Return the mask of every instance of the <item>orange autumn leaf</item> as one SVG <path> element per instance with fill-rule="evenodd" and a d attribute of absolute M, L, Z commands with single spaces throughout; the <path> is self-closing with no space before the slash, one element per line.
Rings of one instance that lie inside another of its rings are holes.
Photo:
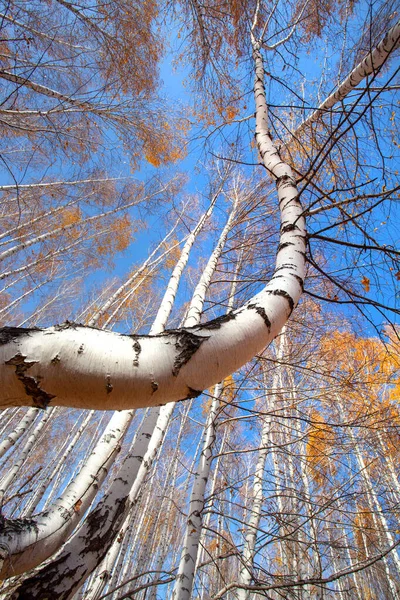
<path fill-rule="evenodd" d="M 365 276 L 364 276 L 361 281 L 362 286 L 363 286 L 366 293 L 368 293 L 370 290 L 370 279 Z"/>

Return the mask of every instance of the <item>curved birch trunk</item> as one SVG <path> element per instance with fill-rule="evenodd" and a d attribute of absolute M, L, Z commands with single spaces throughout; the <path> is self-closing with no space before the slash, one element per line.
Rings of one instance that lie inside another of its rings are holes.
<path fill-rule="evenodd" d="M 132 336 L 98 330 L 69 322 L 46 329 L 3 328 L 0 333 L 0 374 L 3 384 L 0 394 L 0 405 L 4 407 L 23 405 L 45 407 L 55 405 L 94 409 L 125 409 L 158 405 L 195 397 L 242 366 L 274 339 L 289 317 L 301 296 L 305 271 L 306 231 L 294 176 L 290 167 L 281 160 L 268 132 L 267 107 L 264 86 L 264 71 L 260 51 L 256 48 L 254 55 L 256 67 L 255 95 L 256 101 L 256 139 L 260 155 L 266 168 L 275 178 L 281 213 L 281 232 L 274 274 L 266 287 L 241 308 L 206 324 L 147 336 Z"/>

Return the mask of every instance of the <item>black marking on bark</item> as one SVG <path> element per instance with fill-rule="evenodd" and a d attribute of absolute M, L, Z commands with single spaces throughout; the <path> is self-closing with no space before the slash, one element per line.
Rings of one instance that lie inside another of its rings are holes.
<path fill-rule="evenodd" d="M 7 519 L 2 516 L 2 521 L 0 530 L 3 538 L 6 537 L 11 541 L 15 535 L 22 532 L 31 532 L 37 534 L 39 533 L 39 527 L 36 520 L 28 518 L 14 519 Z"/>
<path fill-rule="evenodd" d="M 300 250 L 297 250 L 296 248 L 295 252 L 296 252 L 303 256 L 306 261 L 306 259 L 307 257 L 305 252 Z"/>
<path fill-rule="evenodd" d="M 188 386 L 188 392 L 186 397 L 187 399 L 191 399 L 199 397 L 202 393 L 202 390 L 197 390 L 192 388 Z"/>
<path fill-rule="evenodd" d="M 304 283 L 302 278 L 298 275 L 295 273 L 290 272 L 285 275 L 275 274 L 272 276 L 271 281 L 276 279 L 281 278 L 285 279 L 290 276 L 297 280 L 303 292 L 304 287 Z"/>
<path fill-rule="evenodd" d="M 285 242 L 280 244 L 279 243 L 277 251 L 278 253 L 282 250 L 288 247 L 296 245 L 292 242 Z"/>
<path fill-rule="evenodd" d="M 61 359 L 60 358 L 59 354 L 57 354 L 51 359 L 51 363 L 54 364 L 54 365 L 59 363 Z"/>
<path fill-rule="evenodd" d="M 295 224 L 291 223 L 287 225 L 281 227 L 281 234 L 291 232 L 297 230 L 299 230 L 299 227 Z"/>
<path fill-rule="evenodd" d="M 116 500 L 112 508 L 101 503 L 90 513 L 85 522 L 88 529 L 83 550 L 78 554 L 84 558 L 88 552 L 96 553 L 99 563 L 101 562 L 120 530 L 125 513 L 128 496 Z M 46 599 L 55 597 L 51 592 L 64 582 L 67 575 L 73 580 L 76 572 L 82 570 L 82 564 L 74 569 L 68 568 L 71 552 L 63 552 L 60 557 L 41 569 L 41 571 L 23 582 L 16 591 L 13 600 L 21 600 Z M 66 588 L 65 592 L 57 593 L 57 600 L 67 600 L 70 596 L 71 590 Z"/>
<path fill-rule="evenodd" d="M 87 534 L 85 548 L 78 554 L 84 557 L 88 551 L 98 553 L 99 557 L 103 557 L 119 532 L 123 519 L 126 505 L 128 501 L 128 496 L 116 500 L 111 513 L 111 506 L 110 508 L 100 502 L 100 506 L 93 510 L 86 519 Z M 101 530 L 106 523 L 105 531 Z"/>
<path fill-rule="evenodd" d="M 16 340 L 17 338 L 25 336 L 29 336 L 30 334 L 39 331 L 43 331 L 39 328 L 31 328 L 9 327 L 0 327 L 0 345 L 4 345 Z"/>
<path fill-rule="evenodd" d="M 225 323 L 235 319 L 237 315 L 233 312 L 231 311 L 214 319 L 203 324 L 202 326 L 206 329 L 212 329 L 210 330 L 218 329 Z"/>
<path fill-rule="evenodd" d="M 295 185 L 295 179 L 292 177 L 286 174 L 282 176 L 277 178 L 276 181 L 276 186 L 278 187 L 281 185 L 289 184 L 290 185 Z"/>
<path fill-rule="evenodd" d="M 156 381 L 152 380 L 151 382 L 151 386 L 152 392 L 151 391 L 152 396 L 158 389 L 159 387 L 159 385 Z"/>
<path fill-rule="evenodd" d="M 300 285 L 302 292 L 304 289 L 304 282 L 302 278 L 298 275 L 294 273 L 290 273 L 290 275 L 296 279 Z"/>
<path fill-rule="evenodd" d="M 271 328 L 271 322 L 268 317 L 264 308 L 255 304 L 251 304 L 247 305 L 247 309 L 255 310 L 261 317 L 264 321 L 265 325 L 266 325 L 269 332 L 270 332 Z"/>
<path fill-rule="evenodd" d="M 293 311 L 294 307 L 294 302 L 291 296 L 285 290 L 281 290 L 277 289 L 278 290 L 267 290 L 266 292 L 271 295 L 280 296 L 286 299 L 289 305 L 290 309 L 290 313 Z"/>
<path fill-rule="evenodd" d="M 287 264 L 283 264 L 275 269 L 275 272 L 277 272 L 284 269 L 287 270 L 296 270 L 297 267 L 293 264 L 289 263 L 285 263 Z"/>
<path fill-rule="evenodd" d="M 113 391 L 113 387 L 114 387 L 111 382 L 111 378 L 110 374 L 107 374 L 106 379 L 106 390 L 107 394 L 109 394 Z"/>
<path fill-rule="evenodd" d="M 133 361 L 133 366 L 138 367 L 139 365 L 139 356 L 141 352 L 141 347 L 140 342 L 136 339 L 133 344 L 133 349 L 135 353 L 135 357 Z"/>
<path fill-rule="evenodd" d="M 84 344 L 82 343 L 79 348 L 77 352 L 79 356 L 80 355 L 83 354 L 84 348 Z"/>
<path fill-rule="evenodd" d="M 111 572 L 107 571 L 104 571 L 103 573 L 99 575 L 99 578 L 104 581 L 108 581 L 111 577 Z M 123 538 L 123 536 L 122 532 L 121 532 L 118 537 L 117 540 L 118 543 L 121 543 Z"/>
<path fill-rule="evenodd" d="M 62 567 L 64 562 L 70 558 L 71 552 L 61 556 L 42 569 L 35 575 L 31 576 L 22 583 L 9 598 L 9 600 L 47 600 L 54 597 L 53 590 L 64 581 L 65 573 Z M 66 600 L 70 594 L 70 589 L 61 593 L 57 593 L 57 600 Z M 74 569 L 69 569 L 68 574 L 73 581 L 79 566 Z M 59 564 L 62 568 L 59 570 Z"/>
<path fill-rule="evenodd" d="M 79 327 L 84 327 L 83 325 L 78 323 L 66 320 L 66 321 L 60 324 L 55 325 L 54 328 L 57 331 L 61 331 L 69 329 L 76 329 Z"/>
<path fill-rule="evenodd" d="M 48 405 L 54 397 L 56 396 L 45 391 L 40 388 L 38 380 L 33 377 L 25 375 L 26 371 L 38 361 L 29 361 L 25 362 L 26 356 L 19 353 L 7 361 L 5 361 L 5 364 L 15 366 L 15 372 L 17 377 L 24 386 L 26 395 L 32 398 L 34 406 L 39 408 L 46 409 Z"/>
<path fill-rule="evenodd" d="M 175 348 L 179 352 L 175 358 L 172 373 L 175 378 L 179 373 L 180 369 L 188 362 L 207 338 L 196 335 L 184 329 L 176 332 Z"/>

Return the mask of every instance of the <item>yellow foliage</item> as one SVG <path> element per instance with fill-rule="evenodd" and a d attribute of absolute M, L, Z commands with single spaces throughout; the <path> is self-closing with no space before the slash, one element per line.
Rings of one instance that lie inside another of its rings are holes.
<path fill-rule="evenodd" d="M 315 409 L 310 414 L 311 425 L 308 432 L 306 448 L 306 459 L 311 476 L 316 484 L 322 486 L 327 475 L 335 470 L 334 466 L 330 459 L 331 454 L 334 447 L 335 439 L 334 429 L 325 423 L 321 415 Z"/>
<path fill-rule="evenodd" d="M 145 153 L 145 159 L 152 165 L 157 168 L 161 166 L 161 161 L 160 156 L 155 153 L 154 153 L 152 149 L 147 149 Z"/>
<path fill-rule="evenodd" d="M 70 207 L 72 208 L 67 208 L 63 211 L 62 211 L 60 219 L 60 225 L 63 226 L 72 225 L 70 224 L 78 223 L 81 219 L 81 211 L 79 207 Z"/>
<path fill-rule="evenodd" d="M 109 227 L 108 232 L 101 235 L 96 239 L 96 251 L 99 256 L 111 258 L 116 252 L 120 252 L 126 250 L 133 240 L 133 235 L 132 235 L 137 228 L 131 222 L 129 215 L 127 214 L 115 218 Z M 102 227 L 101 222 L 95 226 Z"/>
<path fill-rule="evenodd" d="M 362 286 L 363 286 L 366 293 L 368 293 L 370 290 L 370 281 L 368 277 L 364 276 L 361 281 Z"/>
<path fill-rule="evenodd" d="M 223 385 L 223 392 L 221 398 L 221 399 L 225 403 L 229 404 L 234 400 L 236 391 L 236 385 L 235 380 L 234 380 L 232 375 L 230 375 L 224 380 Z"/>
<path fill-rule="evenodd" d="M 152 165 L 157 168 L 164 164 L 177 162 L 185 157 L 185 153 L 183 141 L 181 134 L 177 135 L 172 129 L 169 123 L 165 122 L 160 127 L 157 133 L 150 136 L 146 135 L 144 140 L 145 146 L 145 151 L 144 155 L 146 160 Z M 184 131 L 185 127 L 183 125 L 180 129 L 181 133 Z"/>
<path fill-rule="evenodd" d="M 366 506 L 359 503 L 357 507 L 357 511 L 353 523 L 354 538 L 361 558 L 366 558 L 366 549 L 377 541 L 377 533 L 376 528 L 371 510 Z"/>
<path fill-rule="evenodd" d="M 239 111 L 238 110 L 237 108 L 230 106 L 229 105 L 226 109 L 226 117 L 228 121 L 230 121 L 234 119 L 237 115 Z"/>
<path fill-rule="evenodd" d="M 165 262 L 165 266 L 167 269 L 171 269 L 175 267 L 176 263 L 180 256 L 181 252 L 179 242 L 175 237 L 171 241 L 163 243 L 163 247 L 164 251 L 169 251 Z"/>

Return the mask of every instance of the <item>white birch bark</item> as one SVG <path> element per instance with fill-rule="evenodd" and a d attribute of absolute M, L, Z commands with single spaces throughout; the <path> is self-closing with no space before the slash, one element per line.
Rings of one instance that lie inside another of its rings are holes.
<path fill-rule="evenodd" d="M 112 589 L 125 579 L 134 576 L 140 577 L 142 570 L 142 565 L 128 558 L 128 554 L 132 557 L 138 547 L 143 559 L 149 560 L 153 554 L 151 553 L 147 541 L 144 548 L 141 536 L 142 522 L 149 512 L 148 504 L 152 501 L 152 494 L 151 489 L 147 491 L 145 507 L 139 501 L 138 495 L 123 525 L 104 559 L 97 569 L 89 588 L 85 590 L 85 600 L 94 600 L 100 596 L 107 584 L 108 589 Z M 165 531 L 165 544 L 161 540 L 157 545 L 156 553 L 158 551 L 162 560 L 160 565 L 155 567 L 153 571 L 160 572 L 165 555 L 162 547 L 169 544 L 167 533 L 170 511 L 172 504 L 168 502 L 167 512 L 163 512 L 163 502 L 158 514 L 157 522 Z M 176 442 L 174 453 L 165 480 L 167 485 L 172 473 L 172 485 L 176 480 L 177 457 L 183 432 L 183 427 L 191 408 L 191 403 L 187 404 Z M 135 533 L 132 540 L 127 539 L 130 532 Z M 143 461 L 147 462 L 147 453 Z M 150 483 L 145 488 L 152 487 Z M 165 493 L 166 501 L 169 495 Z M 166 546 L 164 551 L 169 552 Z M 142 485 L 140 492 L 144 489 Z"/>
<path fill-rule="evenodd" d="M 0 427 L 0 435 L 2 436 L 9 430 L 10 426 L 14 426 L 16 424 L 12 424 L 13 419 L 18 415 L 20 419 L 20 416 L 26 413 L 23 409 L 12 408 L 6 409 L 3 413 L 3 418 Z"/>
<path fill-rule="evenodd" d="M 63 205 L 54 208 L 43 213 L 36 217 L 31 219 L 27 222 L 18 225 L 0 234 L 0 240 L 4 240 L 4 238 L 9 238 L 11 235 L 28 227 L 30 227 L 41 220 L 43 220 L 49 216 L 53 216 L 69 207 L 70 207 L 78 203 L 82 199 L 78 198 L 74 198 L 74 199 L 67 203 Z M 21 241 L 19 237 L 15 239 L 8 239 L 4 241 L 0 242 L 0 246 L 11 243 Z"/>
<path fill-rule="evenodd" d="M 188 311 L 185 320 L 185 327 L 189 327 L 197 325 L 200 321 L 201 315 L 203 310 L 204 300 L 209 287 L 212 276 L 214 273 L 219 259 L 226 242 L 227 237 L 230 231 L 237 212 L 237 198 L 235 198 L 229 217 L 222 231 L 217 244 L 212 253 L 204 271 L 194 291 Z"/>
<path fill-rule="evenodd" d="M 208 528 L 210 523 L 217 483 L 222 453 L 223 453 L 228 436 L 228 429 L 225 427 L 215 465 L 213 469 L 213 476 L 208 497 L 207 508 L 204 515 L 202 531 L 199 544 L 200 550 L 198 553 L 195 571 L 196 573 L 204 558 L 205 552 L 204 547 Z"/>
<path fill-rule="evenodd" d="M 389 30 L 379 44 L 358 64 L 338 87 L 300 126 L 296 130 L 293 134 L 297 137 L 305 127 L 315 122 L 323 115 L 341 101 L 366 77 L 377 72 L 387 60 L 391 53 L 392 53 L 400 46 L 400 20 Z"/>
<path fill-rule="evenodd" d="M 29 408 L 18 424 L 15 427 L 0 444 L 0 458 L 13 446 L 28 429 L 29 427 L 35 419 L 38 413 L 38 409 L 34 408 Z"/>
<path fill-rule="evenodd" d="M 109 583 L 109 589 L 114 587 L 111 581 L 111 576 L 115 573 L 119 554 L 121 553 L 124 565 L 128 570 L 128 565 L 133 566 L 132 561 L 128 559 L 126 538 L 129 531 L 134 526 L 136 531 L 135 532 L 139 537 L 143 526 L 143 519 L 147 516 L 149 508 L 150 495 L 148 495 L 139 519 L 135 520 L 131 512 L 128 516 L 120 530 L 119 534 L 115 539 L 106 556 L 95 572 L 96 576 L 85 591 L 84 596 L 85 600 L 97 600 L 101 595 L 105 586 Z M 123 565 L 119 563 L 119 571 Z"/>
<path fill-rule="evenodd" d="M 39 289 L 51 281 L 51 279 L 45 279 L 35 286 L 31 287 L 22 294 L 0 310 L 0 315 L 2 320 L 4 320 L 6 314 L 17 305 L 27 299 L 27 297 L 34 293 Z"/>
<path fill-rule="evenodd" d="M 361 474 L 365 484 L 366 495 L 368 499 L 373 519 L 376 529 L 386 540 L 386 542 L 389 547 L 394 545 L 395 541 L 384 513 L 380 502 L 373 485 L 363 456 L 358 442 L 351 427 L 350 426 L 349 433 L 354 445 L 355 454 L 359 465 Z M 400 597 L 393 579 L 388 561 L 388 557 L 384 556 L 382 560 L 384 565 L 388 583 L 394 598 Z M 400 573 L 400 558 L 395 547 L 390 554 L 395 566 L 396 578 L 398 580 Z"/>
<path fill-rule="evenodd" d="M 175 586 L 172 595 L 172 600 L 187 600 L 191 598 L 194 578 L 199 546 L 199 542 L 202 530 L 202 512 L 204 508 L 204 498 L 210 470 L 212 457 L 212 449 L 215 439 L 215 423 L 219 408 L 219 401 L 223 388 L 223 384 L 217 384 L 214 394 L 204 433 L 203 445 L 199 463 L 196 469 L 194 482 L 191 494 L 188 513 L 188 517 L 177 576 Z"/>
<path fill-rule="evenodd" d="M 26 263 L 19 267 L 0 273 L 0 281 L 18 273 L 24 273 L 29 270 L 34 268 L 49 259 L 66 253 L 83 243 L 83 239 L 80 235 L 79 238 L 74 242 L 56 250 L 49 252 L 46 256 L 41 256 L 35 260 L 31 262 Z M 103 229 L 90 236 L 85 236 L 84 241 L 88 242 L 89 241 L 94 238 L 97 238 L 101 235 L 109 230 L 109 228 L 103 228 Z M 11 286 L 17 282 L 13 281 L 10 285 Z M 27 274 L 24 276 L 28 276 Z"/>
<path fill-rule="evenodd" d="M 377 429 L 376 433 L 379 443 L 381 450 L 381 454 L 384 459 L 385 464 L 387 468 L 391 483 L 393 487 L 393 491 L 392 494 L 394 497 L 396 504 L 399 505 L 400 501 L 400 490 L 399 473 L 395 466 L 390 450 L 387 449 L 382 436 L 382 431 L 378 430 Z"/>
<path fill-rule="evenodd" d="M 0 261 L 4 260 L 14 255 L 18 252 L 26 249 L 33 245 L 46 240 L 55 236 L 58 234 L 63 234 L 71 229 L 84 226 L 90 223 L 96 222 L 98 220 L 118 213 L 138 204 L 141 201 L 136 199 L 135 200 L 124 205 L 102 213 L 87 217 L 78 221 L 63 225 L 52 229 L 46 232 L 28 240 L 17 244 L 14 246 L 0 253 Z"/>
<path fill-rule="evenodd" d="M 64 186 L 75 186 L 84 184 L 89 183 L 89 184 L 98 183 L 108 182 L 110 181 L 114 182 L 122 180 L 126 178 L 120 177 L 116 178 L 110 177 L 108 178 L 100 178 L 86 179 L 66 181 L 45 181 L 25 184 L 19 183 L 15 184 L 3 185 L 0 186 L 0 192 L 2 191 L 25 190 L 34 191 L 37 189 L 57 187 Z M 15 111 L 16 114 L 19 114 L 24 111 Z"/>
<path fill-rule="evenodd" d="M 75 106 L 89 111 L 95 113 L 102 108 L 101 107 L 97 107 L 91 103 L 68 96 L 61 93 L 46 86 L 39 84 L 17 74 L 2 70 L 0 74 L 0 77 L 17 85 L 26 87 L 40 94 L 59 100 L 60 102 Z"/>
<path fill-rule="evenodd" d="M 77 428 L 76 432 L 72 432 L 72 439 L 66 438 L 65 442 L 57 452 L 55 456 L 46 466 L 46 470 L 48 474 L 35 491 L 24 510 L 24 518 L 32 517 L 34 511 L 48 489 L 54 478 L 53 489 L 57 487 L 59 476 L 63 469 L 62 468 L 92 417 L 94 411 L 89 411 L 84 418 L 81 424 Z"/>
<path fill-rule="evenodd" d="M 180 450 L 181 440 L 183 434 L 184 426 L 187 420 L 189 413 L 188 407 L 193 403 L 188 403 L 182 421 L 178 436 L 177 441 L 166 479 L 166 483 L 170 481 L 169 488 L 165 493 L 164 501 L 160 508 L 158 519 L 161 528 L 159 541 L 157 545 L 157 550 L 158 556 L 153 569 L 155 573 L 161 572 L 163 566 L 168 554 L 169 550 L 171 530 L 170 526 L 173 503 L 174 487 L 176 484 L 178 464 L 178 454 Z M 157 588 L 155 587 L 150 589 L 148 600 L 156 600 L 157 592 Z M 163 505 L 167 503 L 166 512 L 164 512 Z"/>
<path fill-rule="evenodd" d="M 242 554 L 238 580 L 241 585 L 246 586 L 250 585 L 252 580 L 255 553 L 258 530 L 262 514 L 263 500 L 263 483 L 265 466 L 269 450 L 270 441 L 271 419 L 267 416 L 263 421 L 257 462 L 253 480 L 253 486 L 249 509 L 250 514 L 247 521 L 244 546 Z M 277 369 L 274 374 L 271 392 L 272 401 L 273 403 L 279 386 L 279 371 L 281 367 L 278 362 L 282 359 L 283 351 L 283 341 L 282 336 L 285 336 L 284 329 L 277 343 L 276 360 L 277 358 Z M 247 589 L 239 587 L 236 593 L 239 600 L 247 600 L 251 594 Z"/>
<path fill-rule="evenodd" d="M 125 519 L 139 491 L 144 478 L 150 467 L 165 433 L 174 404 L 172 403 L 167 406 L 150 410 L 135 438 L 131 451 L 125 459 L 117 477 L 96 509 L 89 516 L 81 527 L 65 546 L 61 556 L 66 558 L 63 568 L 57 569 L 60 593 L 62 589 L 68 598 L 71 588 L 75 591 L 100 562 L 106 553 L 115 536 Z M 152 334 L 163 330 L 173 304 L 180 278 L 189 257 L 190 250 L 198 234 L 211 214 L 218 196 L 218 193 L 213 199 L 207 211 L 203 214 L 193 232 L 189 235 L 182 251 L 181 256 L 173 272 L 156 318 L 151 330 Z M 107 517 L 96 535 L 102 534 L 104 543 L 101 547 L 92 544 L 92 535 L 87 533 L 98 521 L 96 511 L 105 511 Z M 76 548 L 88 547 L 85 553 L 85 560 L 80 569 L 77 568 L 68 551 L 69 544 Z M 119 416 L 127 426 L 130 422 L 130 417 L 123 412 L 114 416 L 112 421 Z M 94 524 L 89 518 L 93 514 Z M 50 582 L 56 576 L 51 575 Z M 27 580 L 26 587 L 31 584 Z"/>
<path fill-rule="evenodd" d="M 144 479 L 152 465 L 154 458 L 165 435 L 175 404 L 172 403 L 159 409 L 153 409 L 149 411 L 146 420 L 147 431 L 153 431 L 149 446 L 130 493 L 131 502 L 135 502 Z M 214 197 L 208 210 L 204 214 L 186 242 L 180 258 L 172 274 L 170 282 L 152 328 L 154 332 L 163 330 L 173 305 L 178 284 L 189 257 L 189 252 L 196 237 L 211 214 L 218 196 L 218 192 Z M 228 219 L 227 223 L 201 277 L 185 320 L 185 325 L 190 313 L 191 322 L 199 322 L 206 292 L 233 221 L 236 214 L 236 204 L 235 204 Z M 115 540 L 107 556 L 106 563 L 108 573 L 117 556 L 118 540 Z M 102 587 L 102 583 L 98 581 L 95 588 L 97 595 Z M 120 531 L 126 529 L 129 518 L 128 514 Z"/>
<path fill-rule="evenodd" d="M 61 496 L 47 509 L 33 518 L 27 519 L 6 520 L 0 533 L 0 556 L 2 560 L 0 576 L 6 578 L 32 569 L 54 553 L 64 542 L 66 538 L 76 526 L 91 503 L 120 449 L 120 443 L 129 423 L 124 414 L 120 413 L 110 421 L 98 443 L 78 475 L 67 487 Z M 118 415 L 120 423 L 118 427 L 117 419 Z"/>
<path fill-rule="evenodd" d="M 220 397 L 223 391 L 223 383 L 219 383 L 215 388 L 213 397 L 203 436 L 203 445 L 199 463 L 196 468 L 195 477 L 189 504 L 187 523 L 178 571 L 172 596 L 173 600 L 185 600 L 191 597 L 199 550 L 199 545 L 203 523 L 203 514 L 205 499 L 205 492 L 208 481 L 211 466 L 213 445 L 216 437 L 216 426 L 220 403 Z M 206 294 L 229 232 L 238 207 L 238 198 L 235 197 L 231 213 L 197 286 L 194 293 L 185 321 L 185 325 L 198 323 L 200 319 Z M 241 262 L 240 257 L 231 287 L 227 313 L 231 313 L 235 292 L 238 272 Z"/>
<path fill-rule="evenodd" d="M 171 248 L 163 252 L 157 259 L 152 260 L 158 252 L 174 232 L 178 224 L 178 220 L 165 237 L 156 247 L 133 275 L 126 280 L 103 304 L 101 308 L 94 313 L 87 323 L 87 325 L 91 327 L 95 326 L 98 321 L 115 302 L 124 292 L 130 288 L 132 289 L 132 285 L 136 280 L 140 280 L 140 276 L 148 269 L 161 261 L 171 250 Z"/>
<path fill-rule="evenodd" d="M 54 414 L 55 408 L 41 415 L 38 423 L 30 434 L 21 451 L 18 459 L 8 471 L 7 473 L 0 482 L 0 506 L 3 505 L 4 496 L 9 486 L 11 485 L 23 463 L 27 460 L 29 454 L 33 446 L 37 441 L 46 423 Z"/>
<path fill-rule="evenodd" d="M 165 431 L 159 420 L 155 432 L 152 419 L 145 419 L 135 438 L 131 449 L 105 495 L 87 517 L 81 526 L 65 545 L 56 560 L 24 582 L 14 594 L 12 598 L 40 598 L 45 589 L 60 600 L 71 598 L 86 578 L 96 567 L 105 555 L 119 531 L 136 497 L 148 469 L 147 461 L 153 461 Z M 172 404 L 163 407 L 163 425 L 167 424 Z M 158 409 L 152 409 L 153 416 Z"/>

